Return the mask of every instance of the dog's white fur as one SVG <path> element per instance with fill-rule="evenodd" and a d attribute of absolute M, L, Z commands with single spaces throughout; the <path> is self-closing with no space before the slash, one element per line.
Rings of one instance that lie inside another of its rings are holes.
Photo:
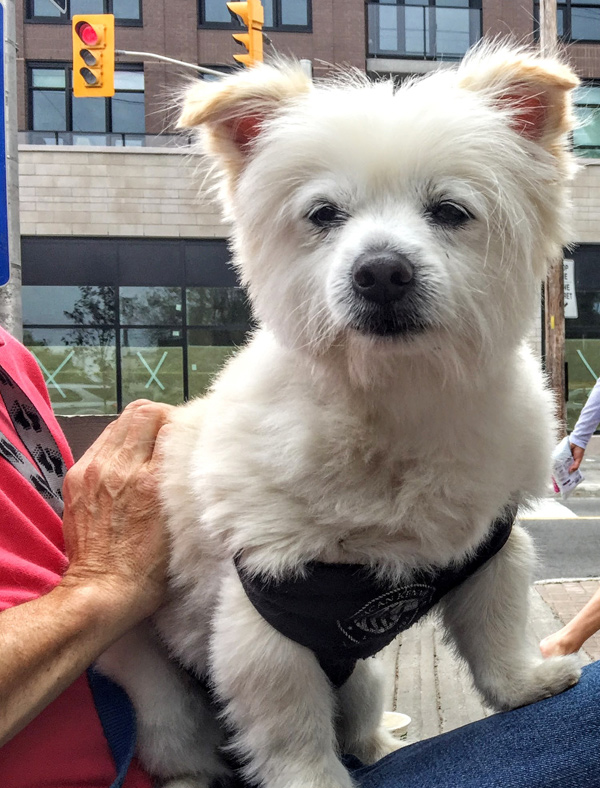
<path fill-rule="evenodd" d="M 209 672 L 248 775 L 268 788 L 350 788 L 352 782 L 336 754 L 349 751 L 370 762 L 396 746 L 380 728 L 381 692 L 375 660 L 361 661 L 339 693 L 332 690 L 312 653 L 274 631 L 252 607 L 233 568 L 232 555 L 240 553 L 246 568 L 275 576 L 300 572 L 309 560 L 361 563 L 396 581 L 410 577 L 411 570 L 466 559 L 508 501 L 526 502 L 545 493 L 552 445 L 552 405 L 537 364 L 524 343 L 547 267 L 569 240 L 567 182 L 575 168 L 564 137 L 572 126 L 569 92 L 578 82 L 568 66 L 507 46 L 482 46 L 454 70 L 443 70 L 397 88 L 390 82 L 372 84 L 356 75 L 313 87 L 296 65 L 263 66 L 189 91 L 181 125 L 204 127 L 207 147 L 222 170 L 222 199 L 234 226 L 235 261 L 262 327 L 220 375 L 209 397 L 178 409 L 165 461 L 163 494 L 172 536 L 171 600 L 154 621 L 172 656 L 199 676 Z M 578 680 L 578 667 L 571 657 L 542 660 L 526 633 L 531 543 L 524 531 L 516 526 L 506 546 L 483 568 L 439 604 L 441 618 L 487 704 L 504 710 L 560 692 Z M 227 772 L 215 751 L 221 734 L 206 700 L 177 669 L 145 641 L 142 629 L 115 646 L 99 663 L 129 691 L 139 712 L 141 757 L 153 772 L 179 786 L 208 786 L 212 777 Z M 364 309 L 351 287 L 351 269 L 358 257 L 373 251 L 406 255 L 419 283 L 407 306 L 420 330 L 382 338 L 364 329 Z M 344 211 L 341 223 L 320 231 L 308 217 L 321 203 L 331 203 Z M 457 226 L 436 222 L 431 207 L 448 201 L 463 207 L 471 217 Z"/>

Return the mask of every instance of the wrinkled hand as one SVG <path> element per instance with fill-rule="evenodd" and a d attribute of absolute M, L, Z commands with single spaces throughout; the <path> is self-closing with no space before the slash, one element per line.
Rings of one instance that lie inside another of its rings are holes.
<path fill-rule="evenodd" d="M 570 444 L 571 452 L 574 460 L 572 464 L 569 469 L 569 473 L 572 473 L 578 469 L 584 456 L 585 450 L 582 448 L 574 444 Z"/>
<path fill-rule="evenodd" d="M 92 586 L 94 590 L 115 605 L 123 607 L 133 619 L 141 619 L 153 613 L 165 599 L 168 552 L 168 540 L 158 494 L 158 474 L 162 443 L 169 429 L 166 423 L 172 410 L 171 406 L 140 400 L 129 405 L 115 422 L 111 423 L 84 455 L 67 473 L 64 486 L 65 507 L 63 521 L 65 545 L 70 565 L 61 583 Z"/>

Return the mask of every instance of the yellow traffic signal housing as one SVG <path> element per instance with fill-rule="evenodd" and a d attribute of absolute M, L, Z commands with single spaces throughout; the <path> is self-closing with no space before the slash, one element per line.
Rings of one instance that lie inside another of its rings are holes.
<path fill-rule="evenodd" d="M 114 14 L 82 14 L 73 16 L 72 21 L 73 63 L 73 93 L 75 97 L 107 97 L 115 94 L 114 83 L 115 45 L 114 32 Z"/>
<path fill-rule="evenodd" d="M 263 60 L 263 38 L 262 29 L 264 22 L 264 10 L 260 0 L 248 0 L 244 2 L 227 2 L 227 6 L 230 11 L 240 17 L 247 29 L 246 33 L 233 34 L 233 38 L 247 49 L 247 54 L 233 55 L 234 59 L 247 66 L 251 66 Z"/>

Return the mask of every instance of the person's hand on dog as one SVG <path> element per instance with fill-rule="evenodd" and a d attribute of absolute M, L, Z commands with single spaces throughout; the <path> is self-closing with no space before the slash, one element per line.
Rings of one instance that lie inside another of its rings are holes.
<path fill-rule="evenodd" d="M 70 564 L 61 584 L 92 587 L 97 601 L 102 600 L 114 615 L 128 617 L 132 625 L 153 613 L 165 599 L 168 550 L 167 535 L 158 497 L 158 472 L 162 443 L 169 428 L 165 426 L 173 407 L 141 400 L 130 404 L 115 422 L 111 423 L 84 455 L 70 470 L 65 478 L 64 495 L 65 506 L 63 524 L 66 551 Z"/>

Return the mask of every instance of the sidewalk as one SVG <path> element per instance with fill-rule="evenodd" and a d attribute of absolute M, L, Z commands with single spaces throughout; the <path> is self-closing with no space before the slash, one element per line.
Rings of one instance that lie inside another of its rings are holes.
<path fill-rule="evenodd" d="M 466 671 L 443 643 L 440 632 L 431 620 L 427 620 L 402 635 L 382 653 L 388 684 L 386 689 L 387 709 L 406 713 L 412 718 L 406 742 L 410 743 L 442 733 L 482 718 L 491 714 L 481 703 L 477 694 L 472 687 Z M 598 588 L 599 581 L 587 581 L 536 583 L 531 592 L 531 632 L 536 641 L 557 630 L 579 610 Z M 595 635 L 586 645 L 586 653 L 581 653 L 584 662 L 600 659 L 600 635 Z"/>

